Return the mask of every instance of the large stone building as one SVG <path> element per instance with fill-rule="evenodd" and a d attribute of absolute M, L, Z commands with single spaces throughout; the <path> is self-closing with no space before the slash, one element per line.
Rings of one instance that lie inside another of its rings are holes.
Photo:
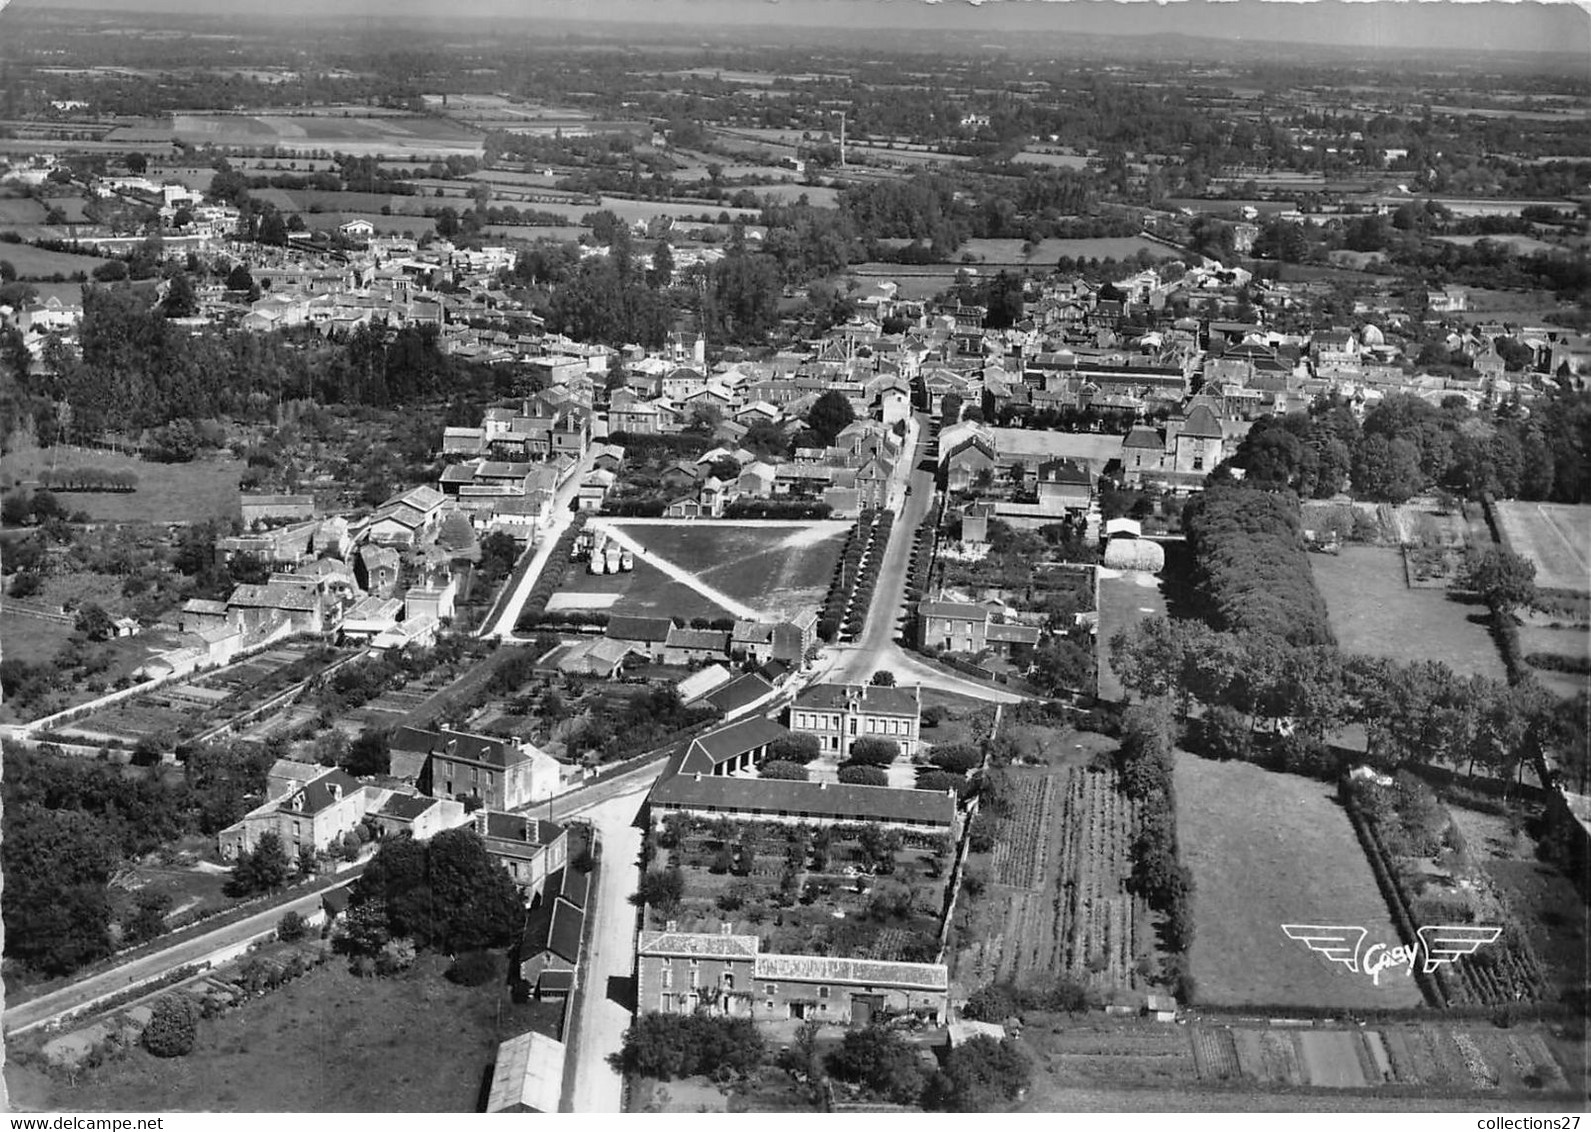
<path fill-rule="evenodd" d="M 906 963 L 828 956 L 761 953 L 759 937 L 750 935 L 695 933 L 668 930 L 640 932 L 637 949 L 637 1005 L 639 1010 L 690 1014 L 699 1009 L 761 1021 L 812 1020 L 860 1028 L 889 1015 L 914 1015 L 937 1025 L 945 1021 L 948 999 L 948 971 L 943 964 Z"/>
<path fill-rule="evenodd" d="M 796 734 L 809 734 L 818 737 L 823 753 L 843 761 L 849 757 L 852 744 L 862 738 L 888 739 L 898 744 L 902 756 L 909 759 L 917 753 L 921 704 L 920 689 L 854 685 L 816 684 L 802 691 L 789 708 L 789 729 Z"/>

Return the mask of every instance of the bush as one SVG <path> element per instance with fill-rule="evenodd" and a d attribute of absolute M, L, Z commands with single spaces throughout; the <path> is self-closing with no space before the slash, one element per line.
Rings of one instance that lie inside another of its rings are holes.
<path fill-rule="evenodd" d="M 881 767 L 890 765 L 899 757 L 900 751 L 899 745 L 893 740 L 867 737 L 859 739 L 852 743 L 848 761 L 853 764 Z"/>
<path fill-rule="evenodd" d="M 307 927 L 303 917 L 297 912 L 289 911 L 283 915 L 279 921 L 277 931 L 277 938 L 285 942 L 293 942 L 304 937 Z"/>
<path fill-rule="evenodd" d="M 498 976 L 498 965 L 496 957 L 493 953 L 484 951 L 471 951 L 458 956 L 445 972 L 445 977 L 450 981 L 462 986 L 473 987 L 483 986 Z"/>
<path fill-rule="evenodd" d="M 809 777 L 809 772 L 806 766 L 792 762 L 777 760 L 763 762 L 758 768 L 759 777 L 766 779 L 798 781 L 807 781 Z"/>
<path fill-rule="evenodd" d="M 982 756 L 974 745 L 966 743 L 937 745 L 933 748 L 929 758 L 930 763 L 943 770 L 958 774 L 965 774 L 979 766 Z"/>
<path fill-rule="evenodd" d="M 888 774 L 883 770 L 874 766 L 850 763 L 840 766 L 837 777 L 842 784 L 872 786 L 888 786 Z"/>
<path fill-rule="evenodd" d="M 155 1004 L 151 1019 L 142 1036 L 143 1045 L 153 1055 L 164 1058 L 184 1056 L 194 1048 L 196 1037 L 196 1021 L 194 1004 L 186 997 L 178 993 L 161 997 Z"/>

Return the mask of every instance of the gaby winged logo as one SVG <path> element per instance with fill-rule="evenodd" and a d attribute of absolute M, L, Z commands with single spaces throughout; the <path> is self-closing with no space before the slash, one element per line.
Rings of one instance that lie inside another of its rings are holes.
<path fill-rule="evenodd" d="M 1288 938 L 1302 943 L 1331 962 L 1340 963 L 1352 973 L 1368 975 L 1377 986 L 1382 970 L 1403 968 L 1405 974 L 1412 975 L 1417 962 L 1423 961 L 1422 972 L 1429 975 L 1442 965 L 1474 952 L 1481 946 L 1495 942 L 1503 929 L 1497 926 L 1457 925 L 1424 926 L 1416 930 L 1416 944 L 1388 947 L 1380 942 L 1363 947 L 1369 932 L 1361 925 L 1285 924 L 1281 929 Z"/>

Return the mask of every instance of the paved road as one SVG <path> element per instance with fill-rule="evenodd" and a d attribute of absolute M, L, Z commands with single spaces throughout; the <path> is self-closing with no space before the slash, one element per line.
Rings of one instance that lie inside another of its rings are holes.
<path fill-rule="evenodd" d="M 927 456 L 930 442 L 927 416 L 918 415 L 917 444 L 911 459 L 901 463 L 899 470 L 910 486 L 910 493 L 901 497 L 898 484 L 893 498 L 900 502 L 862 638 L 853 644 L 826 648 L 818 680 L 837 683 L 867 683 L 875 671 L 888 668 L 902 685 L 917 684 L 995 702 L 1020 702 L 1021 696 L 957 676 L 923 662 L 897 644 L 905 611 L 902 604 L 908 575 L 910 554 L 916 530 L 928 513 L 934 496 L 934 474 L 917 468 Z"/>
<path fill-rule="evenodd" d="M 631 792 L 606 801 L 586 813 L 596 828 L 602 849 L 602 863 L 593 904 L 597 917 L 592 931 L 578 1031 L 577 1063 L 572 1093 L 561 1107 L 576 1113 L 621 1113 L 623 1079 L 608 1063 L 608 1056 L 621 1048 L 623 1033 L 632 1019 L 636 910 L 628 899 L 639 888 L 642 833 L 636 824 L 645 786 L 633 787 Z"/>
<path fill-rule="evenodd" d="M 290 910 L 306 916 L 319 908 L 324 892 L 350 883 L 364 870 L 360 868 L 337 874 L 302 897 L 269 908 L 244 919 L 136 959 L 4 1011 L 4 1030 L 7 1035 L 19 1034 L 135 986 L 143 985 L 174 969 L 187 965 L 201 964 L 238 951 L 254 939 L 273 934 L 282 916 Z"/>
<path fill-rule="evenodd" d="M 477 635 L 483 638 L 496 637 L 511 638 L 521 612 L 559 538 L 574 519 L 570 506 L 578 490 L 579 483 L 593 467 L 594 454 L 589 452 L 554 495 L 551 517 L 533 551 L 528 547 L 526 553 L 533 553 L 530 568 L 525 571 L 511 596 L 502 609 L 495 623 L 483 627 Z"/>

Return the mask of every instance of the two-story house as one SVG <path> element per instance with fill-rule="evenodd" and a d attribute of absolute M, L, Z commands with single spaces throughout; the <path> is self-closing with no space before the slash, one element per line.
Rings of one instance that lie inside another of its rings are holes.
<path fill-rule="evenodd" d="M 445 729 L 433 730 L 405 727 L 394 735 L 390 745 L 396 760 L 421 763 L 419 779 L 433 797 L 457 799 L 476 798 L 487 809 L 511 810 L 554 796 L 559 787 L 559 763 L 527 742 L 477 735 Z"/>
<path fill-rule="evenodd" d="M 849 757 L 852 744 L 860 738 L 888 739 L 896 742 L 903 757 L 910 759 L 916 754 L 919 737 L 920 709 L 920 689 L 855 685 L 817 684 L 802 690 L 789 709 L 789 728 L 793 733 L 815 735 L 824 751 L 843 761 Z"/>

